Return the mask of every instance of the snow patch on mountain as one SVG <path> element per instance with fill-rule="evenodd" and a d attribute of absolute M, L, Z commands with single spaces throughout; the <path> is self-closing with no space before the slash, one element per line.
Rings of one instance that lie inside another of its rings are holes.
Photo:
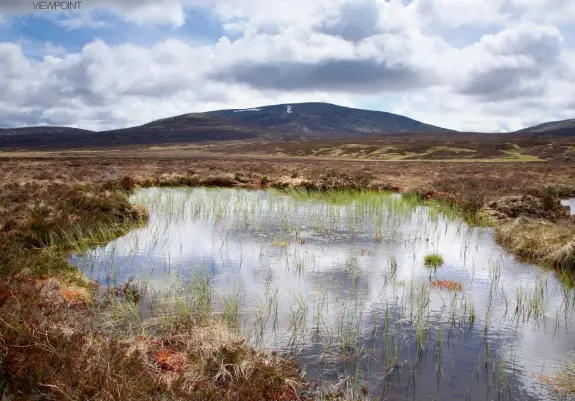
<path fill-rule="evenodd" d="M 251 109 L 247 109 L 235 110 L 234 113 L 237 112 L 247 112 L 252 111 L 257 112 L 263 110 L 260 108 L 249 108 Z"/>

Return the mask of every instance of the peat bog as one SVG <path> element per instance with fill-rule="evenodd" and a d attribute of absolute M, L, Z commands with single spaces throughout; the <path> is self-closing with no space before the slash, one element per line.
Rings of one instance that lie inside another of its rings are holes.
<path fill-rule="evenodd" d="M 0 159 L 0 315 L 1 393 L 5 399 L 196 400 L 396 399 L 464 398 L 544 399 L 569 394 L 573 368 L 569 358 L 573 292 L 573 219 L 557 199 L 575 195 L 575 178 L 569 163 L 452 163 L 339 161 L 335 170 L 332 161 L 235 157 L 123 154 L 11 156 Z M 438 254 L 444 262 L 431 269 L 425 266 L 425 255 Z M 515 255 L 544 267 L 518 261 Z M 469 226 L 467 221 L 496 227 Z"/>
<path fill-rule="evenodd" d="M 159 332 L 166 319 L 214 313 L 246 338 L 252 347 L 296 359 L 305 372 L 305 379 L 325 390 L 339 388 L 349 395 L 365 396 L 377 399 L 513 399 L 532 400 L 553 399 L 557 394 L 547 385 L 572 349 L 575 293 L 563 285 L 552 271 L 518 261 L 495 242 L 492 228 L 470 227 L 453 207 L 414 196 L 401 196 L 387 192 L 341 190 L 326 192 L 184 188 L 137 189 L 130 201 L 149 210 L 149 223 L 106 245 L 93 247 L 73 255 L 70 261 L 101 286 L 100 293 L 130 285 L 137 297 L 112 297 L 98 324 L 103 329 L 120 326 L 134 334 L 149 335 Z"/>

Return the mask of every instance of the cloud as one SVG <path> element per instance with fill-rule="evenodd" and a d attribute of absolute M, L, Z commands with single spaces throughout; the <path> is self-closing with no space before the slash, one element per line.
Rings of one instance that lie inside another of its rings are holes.
<path fill-rule="evenodd" d="M 560 68 L 560 57 L 563 38 L 557 28 L 532 24 L 523 24 L 516 27 L 506 29 L 496 34 L 483 36 L 479 42 L 460 50 L 460 65 L 464 66 L 467 59 L 467 66 L 463 71 L 463 81 L 457 90 L 461 93 L 480 97 L 484 100 L 494 101 L 498 100 L 528 96 L 544 96 L 547 79 L 554 78 L 548 74 L 556 68 Z"/>
<path fill-rule="evenodd" d="M 575 19 L 575 3 L 570 0 L 506 0 L 505 7 L 513 12 L 516 18 L 533 22 L 545 24 L 552 24 L 558 26 L 572 26 Z"/>
<path fill-rule="evenodd" d="M 0 107 L 3 124 L 11 126 L 30 124 L 32 115 L 36 120 L 35 124 L 67 125 L 91 129 L 103 129 L 123 127 L 184 113 L 230 107 L 247 107 L 276 102 L 282 100 L 288 102 L 312 99 L 351 105 L 345 95 L 333 95 L 317 91 L 307 91 L 294 96 L 254 90 L 243 85 L 232 85 L 207 79 L 203 76 L 210 66 L 211 48 L 192 46 L 178 40 L 167 40 L 149 48 L 131 45 L 110 46 L 102 41 L 96 41 L 85 46 L 80 53 L 68 54 L 60 57 L 48 56 L 39 61 L 26 58 L 18 44 L 0 43 Z M 190 66 L 194 66 L 194 74 L 190 73 Z"/>
<path fill-rule="evenodd" d="M 91 13 L 71 13 L 66 15 L 60 19 L 56 20 L 56 24 L 70 30 L 87 28 L 94 29 L 101 29 L 109 25 L 105 20 L 95 18 Z"/>
<path fill-rule="evenodd" d="M 210 77 L 217 80 L 245 83 L 255 88 L 294 91 L 305 89 L 324 90 L 337 92 L 364 93 L 379 91 L 399 91 L 435 85 L 439 82 L 436 70 L 432 63 L 436 60 L 435 49 L 440 51 L 447 45 L 440 40 L 427 38 L 417 32 L 373 35 L 357 42 L 345 40 L 341 37 L 295 29 L 278 35 L 259 35 L 255 37 L 246 37 L 233 42 L 223 41 L 216 47 L 217 55 Z"/>
<path fill-rule="evenodd" d="M 456 0 L 414 0 L 412 6 L 420 17 L 423 23 L 434 27 L 443 26 L 456 27 L 468 25 L 499 25 L 505 21 L 508 16 L 502 12 L 502 7 L 505 2 L 504 0 L 468 0 L 464 1 Z"/>
<path fill-rule="evenodd" d="M 6 17 L 26 14 L 45 15 L 55 14 L 62 16 L 63 20 L 67 22 L 68 27 L 101 27 L 102 21 L 95 21 L 88 13 L 95 11 L 104 11 L 112 13 L 122 18 L 128 22 L 139 24 L 165 24 L 180 28 L 185 22 L 185 16 L 184 5 L 178 0 L 82 0 L 78 11 L 73 12 L 69 10 L 53 10 L 39 9 L 34 6 L 37 0 L 0 0 L 0 17 Z"/>
<path fill-rule="evenodd" d="M 548 26 L 543 26 L 531 23 L 526 23 L 516 26 L 492 35 L 485 35 L 477 45 L 493 55 L 525 55 L 542 64 L 554 62 L 561 52 L 561 47 L 563 38 L 560 32 L 556 27 Z"/>
<path fill-rule="evenodd" d="M 163 30 L 160 41 L 149 43 L 126 37 L 126 43 L 113 44 L 90 36 L 81 50 L 70 51 L 64 42 L 42 43 L 35 52 L 23 51 L 21 42 L 0 42 L 0 116 L 3 125 L 38 123 L 62 124 L 100 129 L 120 127 L 187 112 L 232 107 L 249 107 L 272 103 L 306 101 L 329 101 L 345 105 L 376 104 L 378 98 L 387 109 L 436 125 L 465 130 L 500 130 L 517 129 L 535 122 L 571 117 L 575 98 L 575 53 L 572 41 L 575 37 L 567 21 L 573 11 L 573 3 L 562 0 L 472 0 L 465 2 L 450 0 L 263 0 L 85 0 L 79 13 L 52 13 L 46 18 L 67 35 L 69 30 L 98 29 L 104 38 L 110 27 L 109 13 L 137 25 L 166 25 L 173 30 Z M 194 30 L 186 18 L 195 10 L 214 20 L 226 35 L 211 42 L 189 42 L 182 33 Z M 0 0 L 0 13 L 4 18 L 31 13 L 30 4 L 17 0 Z M 461 34 L 464 40 L 455 40 L 454 33 Z"/>
<path fill-rule="evenodd" d="M 329 15 L 325 16 L 323 21 L 318 25 L 318 31 L 322 32 L 329 35 L 339 36 L 345 40 L 358 41 L 367 38 L 380 32 L 379 21 L 379 8 L 376 0 L 362 0 L 360 1 L 347 3 L 338 8 L 335 8 L 334 12 Z"/>
<path fill-rule="evenodd" d="M 416 88 L 430 83 L 409 66 L 403 65 L 389 65 L 385 63 L 372 60 L 353 60 L 329 59 L 318 63 L 293 62 L 289 61 L 275 64 L 245 64 L 232 66 L 228 69 L 212 76 L 217 79 L 247 83 L 256 88 L 292 91 L 297 91 L 308 88 L 338 92 L 358 92 L 362 93 L 385 90 L 392 91 L 401 91 Z"/>

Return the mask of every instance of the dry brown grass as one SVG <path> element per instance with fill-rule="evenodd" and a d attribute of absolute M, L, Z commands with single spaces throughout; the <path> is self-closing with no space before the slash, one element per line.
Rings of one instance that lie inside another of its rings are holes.
<path fill-rule="evenodd" d="M 27 246 L 39 247 L 48 242 L 50 236 L 62 231 L 67 231 L 73 226 L 118 223 L 131 220 L 139 220 L 146 217 L 146 212 L 131 205 L 125 195 L 117 191 L 109 190 L 99 185 L 72 183 L 29 182 L 25 184 L 9 184 L 1 188 L 0 194 L 3 216 L 0 220 L 0 231 L 18 240 Z"/>
<path fill-rule="evenodd" d="M 543 375 L 537 376 L 538 379 L 549 386 L 549 387 L 555 394 L 563 399 L 573 399 L 575 396 L 575 364 L 571 359 L 571 362 L 567 362 L 551 376 L 547 376 Z"/>
<path fill-rule="evenodd" d="M 496 228 L 496 240 L 511 251 L 521 256 L 533 261 L 562 269 L 575 270 L 575 225 L 566 223 L 559 224 L 539 219 L 531 219 L 524 217 L 517 218 Z"/>
<path fill-rule="evenodd" d="M 575 161 L 575 138 L 566 136 L 544 136 L 508 134 L 431 134 L 405 134 L 355 138 L 315 140 L 271 141 L 239 141 L 173 146 L 160 146 L 138 149 L 142 153 L 152 153 L 166 155 L 180 151 L 198 154 L 209 152 L 238 156 L 243 154 L 258 155 L 324 158 L 335 160 L 350 159 L 379 160 L 427 160 L 438 161 L 455 160 L 469 162 L 485 161 L 498 162 L 555 160 L 556 161 Z"/>
<path fill-rule="evenodd" d="M 179 183 L 183 185 L 199 185 L 200 178 L 206 180 L 209 176 L 225 178 L 227 185 L 253 186 L 265 176 L 272 183 L 283 177 L 291 177 L 295 173 L 299 177 L 317 182 L 329 175 L 339 180 L 342 185 L 349 185 L 358 177 L 373 183 L 392 187 L 413 189 L 422 186 L 427 186 L 431 189 L 456 194 L 463 194 L 467 192 L 482 192 L 490 196 L 526 194 L 536 190 L 563 196 L 575 195 L 575 176 L 573 172 L 574 164 L 562 162 L 528 163 L 469 163 L 401 161 L 394 162 L 355 160 L 325 160 L 314 158 L 271 157 L 252 155 L 202 155 L 175 150 L 162 152 L 150 152 L 128 151 L 122 152 L 122 157 L 115 157 L 111 154 L 76 157 L 62 154 L 36 158 L 0 158 L 0 184 L 33 182 L 56 183 L 108 183 L 116 185 L 123 179 L 131 180 L 139 185 L 171 185 Z"/>
<path fill-rule="evenodd" d="M 557 373 L 554 379 L 555 388 L 562 396 L 569 397 L 575 397 L 575 363 L 571 362 L 572 363 L 566 363 Z"/>
<path fill-rule="evenodd" d="M 296 363 L 273 354 L 258 352 L 247 346 L 240 336 L 219 320 L 179 320 L 177 325 L 157 336 L 122 336 L 109 334 L 95 330 L 95 311 L 79 301 L 84 295 L 73 296 L 69 294 L 83 294 L 85 289 L 63 284 L 56 279 L 38 280 L 21 277 L 13 277 L 2 282 L 0 289 L 0 353 L 2 357 L 2 378 L 10 394 L 21 400 L 53 399 L 58 400 L 202 400 L 296 400 L 305 383 L 301 377 Z"/>
<path fill-rule="evenodd" d="M 140 186 L 231 186 L 240 188 L 299 187 L 321 190 L 344 188 L 374 188 L 417 192 L 424 196 L 454 202 L 473 214 L 489 201 L 508 195 L 574 195 L 575 191 L 574 165 L 563 163 L 451 163 L 339 161 L 282 157 L 227 155 L 223 156 L 197 155 L 179 151 L 142 153 L 126 150 L 121 157 L 85 154 L 81 156 L 58 154 L 0 158 L 0 351 L 2 358 L 2 379 L 16 399 L 179 400 L 295 400 L 294 390 L 304 386 L 294 362 L 251 350 L 232 332 L 214 320 L 174 325 L 154 338 L 140 338 L 120 332 L 113 335 L 100 332 L 94 325 L 94 290 L 66 260 L 68 250 L 57 238 L 81 240 L 83 235 L 96 229 L 103 240 L 114 237 L 145 218 L 146 214 L 128 202 L 128 192 Z M 498 232 L 506 238 L 503 242 L 516 252 L 547 262 L 550 258 L 566 266 L 569 262 L 573 244 L 567 238 L 573 227 L 564 222 L 552 223 L 519 221 L 502 227 Z M 525 240 L 516 243 L 512 231 L 524 231 Z M 549 242 L 536 240 L 542 229 Z M 544 248 L 550 252 L 531 251 L 537 247 Z M 325 399 L 341 399 L 342 393 Z"/>
<path fill-rule="evenodd" d="M 568 220 L 570 216 L 570 211 L 568 207 L 562 205 L 560 201 L 548 195 L 539 194 L 539 196 L 528 195 L 516 196 L 505 196 L 490 202 L 484 206 L 482 211 L 497 221 L 505 221 L 512 218 L 516 218 L 521 216 L 552 221 Z"/>
<path fill-rule="evenodd" d="M 248 171 L 233 175 L 208 166 L 199 172 L 195 169 L 163 169 L 151 163 L 148 170 L 137 163 L 120 165 L 106 164 L 115 172 L 98 170 L 86 162 L 71 162 L 64 169 L 58 160 L 17 163 L 24 170 L 7 170 L 0 187 L 1 206 L 4 213 L 0 214 L 0 317 L 1 391 L 22 400 L 52 399 L 73 400 L 87 399 L 108 400 L 286 400 L 305 399 L 299 392 L 305 385 L 295 361 L 252 350 L 235 332 L 218 320 L 204 316 L 201 320 L 190 317 L 162 327 L 156 337 L 141 337 L 106 325 L 106 333 L 95 322 L 95 316 L 106 316 L 105 304 L 94 302 L 94 288 L 65 260 L 71 245 L 96 231 L 100 240 L 111 239 L 146 217 L 146 213 L 128 203 L 127 192 L 139 186 L 209 185 L 262 187 L 270 181 L 263 175 Z M 336 176 L 329 174 L 318 183 L 332 186 L 343 185 Z M 34 170 L 42 164 L 45 170 Z"/>

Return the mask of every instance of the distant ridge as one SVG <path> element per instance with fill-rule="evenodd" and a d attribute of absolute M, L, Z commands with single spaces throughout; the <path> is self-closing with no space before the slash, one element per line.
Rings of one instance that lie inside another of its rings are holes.
<path fill-rule="evenodd" d="M 339 139 L 348 137 L 371 136 L 406 133 L 445 133 L 454 131 L 420 122 L 407 117 L 386 112 L 357 109 L 325 103 L 312 102 L 271 105 L 252 108 L 220 110 L 201 113 L 190 113 L 158 120 L 135 127 L 98 132 L 66 127 L 31 127 L 0 129 L 0 149 L 24 148 L 29 149 L 54 149 L 100 147 L 128 145 L 152 145 L 199 142 L 203 141 L 252 140 Z"/>
<path fill-rule="evenodd" d="M 554 121 L 541 124 L 517 131 L 517 133 L 538 133 L 558 135 L 563 135 L 568 136 L 575 135 L 575 119 L 568 119 L 566 120 Z"/>
<path fill-rule="evenodd" d="M 219 110 L 201 113 L 190 113 L 153 121 L 140 126 L 99 132 L 67 127 L 42 126 L 0 129 L 0 149 L 62 149 L 123 146 L 132 145 L 137 146 L 235 140 L 297 140 L 318 139 L 327 140 L 416 133 L 431 134 L 454 133 L 458 132 L 418 121 L 404 116 L 386 112 L 345 107 L 327 103 L 310 102 L 272 105 L 251 108 Z M 517 133 L 575 135 L 575 119 L 542 124 L 515 132 Z"/>

